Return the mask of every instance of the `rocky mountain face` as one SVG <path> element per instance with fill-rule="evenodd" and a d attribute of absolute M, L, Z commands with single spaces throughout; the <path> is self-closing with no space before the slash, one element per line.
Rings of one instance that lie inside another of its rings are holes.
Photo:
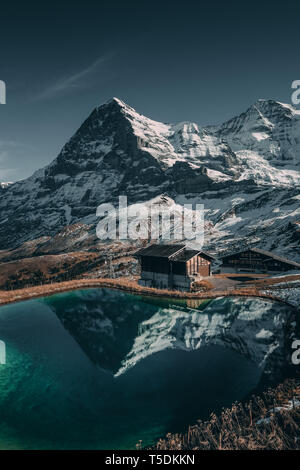
<path fill-rule="evenodd" d="M 219 126 L 200 127 L 194 123 L 164 124 L 146 118 L 118 99 L 114 98 L 101 106 L 97 107 L 65 146 L 54 161 L 25 180 L 17 182 L 0 191 L 0 249 L 15 248 L 31 240 L 39 240 L 39 244 L 50 243 L 53 236 L 69 239 L 69 243 L 54 243 L 50 251 L 59 253 L 59 246 L 63 245 L 65 251 L 90 248 L 96 243 L 95 226 L 97 222 L 96 211 L 99 204 L 106 202 L 116 203 L 119 195 L 127 195 L 129 204 L 149 201 L 154 198 L 167 196 L 168 204 L 203 203 L 205 207 L 206 230 L 205 248 L 216 252 L 222 249 L 233 248 L 243 240 L 261 247 L 284 253 L 300 260 L 299 238 L 298 238 L 300 214 L 300 112 L 288 105 L 273 101 L 259 100 L 244 113 Z"/>

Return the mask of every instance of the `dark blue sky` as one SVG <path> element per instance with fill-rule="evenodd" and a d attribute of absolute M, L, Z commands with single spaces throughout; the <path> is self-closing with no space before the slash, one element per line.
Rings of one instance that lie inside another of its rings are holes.
<path fill-rule="evenodd" d="M 0 46 L 0 78 L 7 83 L 7 105 L 0 105 L 0 181 L 16 180 L 28 176 L 35 170 L 50 162 L 95 106 L 115 95 L 149 117 L 166 122 L 192 120 L 204 125 L 222 122 L 243 111 L 259 98 L 270 98 L 290 103 L 292 81 L 300 78 L 299 54 L 300 50 L 300 7 L 294 2 L 284 1 L 280 6 L 272 2 L 257 1 L 247 2 L 151 1 L 71 2 L 9 2 L 1 5 Z"/>

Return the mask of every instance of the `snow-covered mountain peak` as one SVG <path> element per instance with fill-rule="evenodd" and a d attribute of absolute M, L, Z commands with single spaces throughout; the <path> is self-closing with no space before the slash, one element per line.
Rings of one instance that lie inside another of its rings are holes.
<path fill-rule="evenodd" d="M 112 97 L 112 98 L 101 104 L 96 107 L 94 111 L 100 112 L 100 113 L 104 111 L 113 112 L 119 111 L 120 112 L 124 112 L 128 111 L 135 112 L 135 110 L 129 105 L 120 99 L 116 97 Z"/>
<path fill-rule="evenodd" d="M 116 103 L 117 104 L 121 107 L 129 107 L 125 102 L 120 99 L 116 97 L 113 97 L 107 101 L 104 105 L 108 105 L 112 103 Z"/>
<path fill-rule="evenodd" d="M 251 199 L 253 194 L 263 190 L 270 191 L 276 190 L 297 191 L 300 185 L 300 129 L 299 112 L 292 107 L 273 100 L 258 100 L 243 113 L 219 126 L 202 127 L 192 122 L 165 124 L 144 116 L 118 98 L 114 98 L 95 108 L 51 164 L 33 174 L 30 178 L 16 183 L 0 191 L 0 209 L 2 224 L 0 222 L 0 243 L 2 247 L 10 247 L 30 239 L 60 232 L 65 226 L 79 223 L 95 225 L 97 206 L 104 202 L 117 202 L 119 195 L 127 195 L 129 204 L 150 201 L 163 193 L 175 200 L 180 195 L 199 198 L 206 194 L 205 205 L 213 197 L 215 208 L 211 209 L 216 214 L 219 198 L 229 201 L 229 213 L 238 193 L 244 202 Z M 295 212 L 292 219 L 300 220 Z"/>
<path fill-rule="evenodd" d="M 269 100 L 259 99 L 251 106 L 255 108 L 267 118 L 272 118 L 276 121 L 283 119 L 291 119 L 300 113 L 300 112 L 290 105 L 277 101 L 273 100 Z"/>

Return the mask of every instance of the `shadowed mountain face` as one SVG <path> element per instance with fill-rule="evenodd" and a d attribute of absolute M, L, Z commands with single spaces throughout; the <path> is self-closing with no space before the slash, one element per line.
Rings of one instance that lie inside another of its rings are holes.
<path fill-rule="evenodd" d="M 144 117 L 120 100 L 115 98 L 94 110 L 52 163 L 29 178 L 9 186 L 0 192 L 0 248 L 10 248 L 43 236 L 52 236 L 79 222 L 86 232 L 70 239 L 70 246 L 80 248 L 81 239 L 95 233 L 96 207 L 103 202 L 116 203 L 119 195 L 126 195 L 130 204 L 150 200 L 162 194 L 168 194 L 172 201 L 181 204 L 184 198 L 207 204 L 206 218 L 211 228 L 206 236 L 207 248 L 222 245 L 226 236 L 216 225 L 222 220 L 229 220 L 230 239 L 227 243 L 232 244 L 239 229 L 231 219 L 238 211 L 244 221 L 249 210 L 254 224 L 242 235 L 264 243 L 271 235 L 267 232 L 271 225 L 275 235 L 287 232 L 287 239 L 282 241 L 282 247 L 293 236 L 293 222 L 299 220 L 299 211 L 293 208 L 298 204 L 300 180 L 300 119 L 300 112 L 287 105 L 273 101 L 259 100 L 244 113 L 220 126 L 201 128 L 196 123 L 163 124 Z M 258 234 L 250 234 L 253 227 L 261 227 L 262 220 L 269 218 L 270 202 L 275 200 L 276 204 L 272 209 L 274 220 Z M 208 202 L 214 198 L 214 209 Z"/>

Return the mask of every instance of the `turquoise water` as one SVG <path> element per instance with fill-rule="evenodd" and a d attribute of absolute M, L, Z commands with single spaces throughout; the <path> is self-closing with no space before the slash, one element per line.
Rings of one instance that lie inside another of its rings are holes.
<path fill-rule="evenodd" d="M 184 302 L 174 303 L 149 299 L 108 289 L 89 289 L 14 304 L 0 307 L 0 339 L 6 342 L 7 363 L 0 366 L 0 449 L 131 449 L 141 439 L 146 446 L 170 431 L 184 431 L 187 425 L 195 423 L 196 419 L 208 417 L 210 413 L 243 398 L 257 386 L 262 374 L 257 360 L 238 352 L 236 345 L 231 347 L 222 331 L 224 317 L 224 328 L 239 321 L 239 305 L 227 298 L 201 303 L 192 309 Z"/>

